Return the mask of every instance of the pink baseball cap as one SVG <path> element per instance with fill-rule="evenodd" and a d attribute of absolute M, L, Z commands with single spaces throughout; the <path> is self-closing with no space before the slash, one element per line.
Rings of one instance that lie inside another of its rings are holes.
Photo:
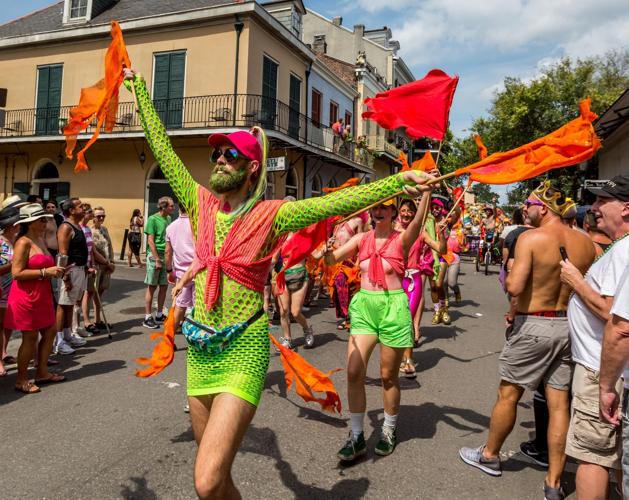
<path fill-rule="evenodd" d="M 242 155 L 251 160 L 262 161 L 262 149 L 256 137 L 252 134 L 246 131 L 238 131 L 228 134 L 223 134 L 219 133 L 210 135 L 208 138 L 208 144 L 215 149 L 223 144 L 227 143 L 230 144 L 239 151 Z"/>
<path fill-rule="evenodd" d="M 444 204 L 440 199 L 434 198 L 432 199 L 431 200 L 431 204 L 437 205 L 441 207 L 441 208 L 445 208 Z"/>

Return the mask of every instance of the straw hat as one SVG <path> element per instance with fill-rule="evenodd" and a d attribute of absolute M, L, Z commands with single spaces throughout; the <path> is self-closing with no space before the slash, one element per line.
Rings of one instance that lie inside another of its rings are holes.
<path fill-rule="evenodd" d="M 4 209 L 0 211 L 0 231 L 2 231 L 8 227 L 13 226 L 19 219 L 19 209 L 14 207 L 10 207 Z"/>
<path fill-rule="evenodd" d="M 27 223 L 32 222 L 39 219 L 43 217 L 53 218 L 53 215 L 46 212 L 44 208 L 38 203 L 32 203 L 21 207 L 19 211 L 19 220 L 14 224 L 17 225 L 23 223 Z"/>
<path fill-rule="evenodd" d="M 13 195 L 2 201 L 1 206 L 1 210 L 8 208 L 19 208 L 28 204 L 29 203 L 25 201 L 18 195 Z"/>

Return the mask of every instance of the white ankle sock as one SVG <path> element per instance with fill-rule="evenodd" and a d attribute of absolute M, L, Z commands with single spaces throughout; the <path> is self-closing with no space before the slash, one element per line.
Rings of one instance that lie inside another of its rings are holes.
<path fill-rule="evenodd" d="M 363 431 L 365 413 L 363 412 L 361 413 L 350 413 L 350 419 L 352 435 L 354 440 L 357 440 L 359 436 Z"/>
<path fill-rule="evenodd" d="M 388 414 L 385 410 L 384 415 L 384 422 L 383 426 L 390 427 L 388 428 L 395 429 L 396 427 L 397 419 L 398 415 L 397 414 L 393 415 Z"/>
<path fill-rule="evenodd" d="M 149 320 L 147 319 L 152 318 L 152 314 L 145 314 L 145 320 Z"/>

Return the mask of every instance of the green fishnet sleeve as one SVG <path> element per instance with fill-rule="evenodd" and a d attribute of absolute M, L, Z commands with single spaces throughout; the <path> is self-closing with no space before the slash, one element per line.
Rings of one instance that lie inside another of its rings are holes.
<path fill-rule="evenodd" d="M 133 82 L 135 89 L 139 111 L 140 120 L 150 147 L 164 174 L 179 201 L 184 204 L 193 223 L 196 227 L 198 202 L 198 185 L 174 150 L 161 119 L 154 107 L 145 82 L 141 77 L 136 76 Z M 125 85 L 129 89 L 130 82 L 125 79 Z"/>
<path fill-rule="evenodd" d="M 348 215 L 380 200 L 399 192 L 405 186 L 401 172 L 381 180 L 362 185 L 347 188 L 334 192 L 322 197 L 311 198 L 283 204 L 277 214 L 274 223 L 275 234 L 283 234 L 289 232 L 294 232 L 313 224 L 321 220 L 335 215 L 344 216 Z"/>

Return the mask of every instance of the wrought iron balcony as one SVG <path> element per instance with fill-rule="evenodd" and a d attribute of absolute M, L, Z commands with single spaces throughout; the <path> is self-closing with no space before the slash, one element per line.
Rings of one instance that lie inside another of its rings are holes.
<path fill-rule="evenodd" d="M 278 100 L 259 95 L 245 94 L 225 94 L 221 95 L 198 96 L 164 100 L 155 100 L 154 105 L 167 129 L 200 129 L 234 127 L 248 128 L 257 124 L 266 130 L 278 131 L 300 142 L 338 155 L 364 165 L 368 165 L 368 158 L 356 153 L 354 145 L 350 143 L 345 143 L 327 126 L 313 123 L 311 119 Z M 37 108 L 4 111 L 4 121 L 0 114 L 0 138 L 48 136 L 61 135 L 67 122 L 71 105 L 53 108 Z M 112 133 L 138 132 L 142 130 L 133 102 L 119 103 L 116 123 Z M 92 133 L 95 126 L 91 126 L 86 132 Z"/>

